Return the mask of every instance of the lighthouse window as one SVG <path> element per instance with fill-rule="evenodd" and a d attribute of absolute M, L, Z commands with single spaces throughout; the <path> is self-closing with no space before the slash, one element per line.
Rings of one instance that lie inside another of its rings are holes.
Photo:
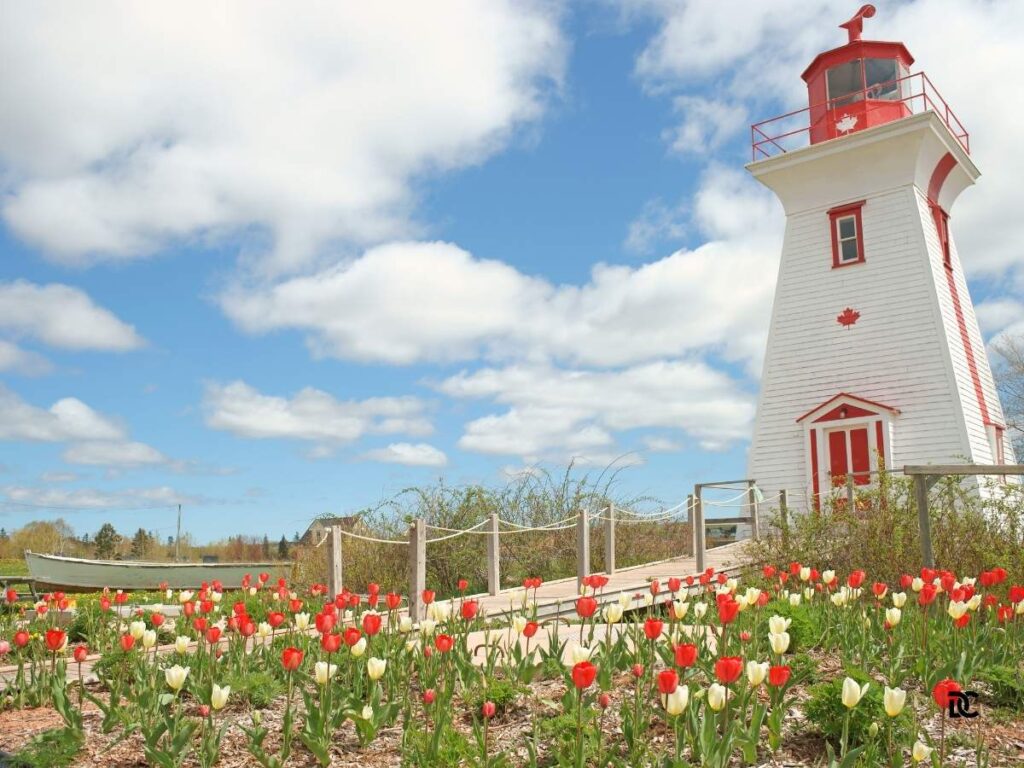
<path fill-rule="evenodd" d="M 867 90 L 867 99 L 883 99 L 894 100 L 900 98 L 897 80 L 900 76 L 896 60 L 892 59 L 864 59 L 865 77 L 865 86 Z"/>
<path fill-rule="evenodd" d="M 862 201 L 857 203 L 849 204 L 828 211 L 830 219 L 833 267 L 838 267 L 864 262 L 864 255 L 861 210 L 864 203 Z"/>
<path fill-rule="evenodd" d="M 864 96 L 864 79 L 863 62 L 860 58 L 829 69 L 827 75 L 828 96 L 833 107 L 847 104 L 862 100 Z"/>

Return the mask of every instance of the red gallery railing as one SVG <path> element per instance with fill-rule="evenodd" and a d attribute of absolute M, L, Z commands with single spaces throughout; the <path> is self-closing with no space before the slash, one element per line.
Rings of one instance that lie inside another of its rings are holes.
<path fill-rule="evenodd" d="M 756 161 L 842 136 L 915 114 L 932 111 L 940 118 L 966 151 L 970 153 L 969 134 L 923 71 L 888 82 L 876 84 L 840 97 L 751 125 L 752 160 Z"/>

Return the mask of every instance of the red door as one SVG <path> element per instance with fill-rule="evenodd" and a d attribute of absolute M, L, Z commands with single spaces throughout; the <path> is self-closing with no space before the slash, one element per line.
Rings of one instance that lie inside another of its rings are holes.
<path fill-rule="evenodd" d="M 848 474 L 853 474 L 855 484 L 866 485 L 870 483 L 870 454 L 867 427 L 857 427 L 847 430 L 836 430 L 828 432 L 829 458 L 832 487 L 844 485 Z"/>

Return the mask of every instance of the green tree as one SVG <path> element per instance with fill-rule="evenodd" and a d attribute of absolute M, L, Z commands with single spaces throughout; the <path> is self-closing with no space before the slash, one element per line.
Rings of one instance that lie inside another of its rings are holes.
<path fill-rule="evenodd" d="M 153 540 L 152 536 L 140 527 L 133 537 L 131 544 L 131 556 L 135 559 L 144 559 L 149 556 L 153 544 Z"/>
<path fill-rule="evenodd" d="M 55 521 L 32 521 L 11 534 L 10 545 L 13 552 L 20 553 L 26 550 L 43 553 L 52 553 L 61 554 L 64 550 L 66 543 L 74 538 L 74 532 L 62 518 Z"/>
<path fill-rule="evenodd" d="M 279 559 L 283 560 L 289 558 L 289 545 L 286 538 L 283 534 L 278 544 L 277 552 Z"/>
<path fill-rule="evenodd" d="M 98 559 L 112 559 L 116 553 L 121 543 L 122 538 L 117 532 L 111 523 L 104 523 L 94 538 L 94 548 L 95 554 Z"/>
<path fill-rule="evenodd" d="M 262 547 L 262 557 L 268 560 L 271 556 L 271 546 L 269 541 L 269 537 L 265 534 L 263 538 Z"/>

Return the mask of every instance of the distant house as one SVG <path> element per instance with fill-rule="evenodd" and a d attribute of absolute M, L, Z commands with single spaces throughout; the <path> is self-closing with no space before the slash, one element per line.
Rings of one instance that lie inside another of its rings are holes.
<path fill-rule="evenodd" d="M 359 516 L 327 516 L 314 519 L 298 542 L 303 545 L 316 545 L 328 534 L 331 527 L 337 525 L 348 531 L 354 530 L 359 522 Z"/>

